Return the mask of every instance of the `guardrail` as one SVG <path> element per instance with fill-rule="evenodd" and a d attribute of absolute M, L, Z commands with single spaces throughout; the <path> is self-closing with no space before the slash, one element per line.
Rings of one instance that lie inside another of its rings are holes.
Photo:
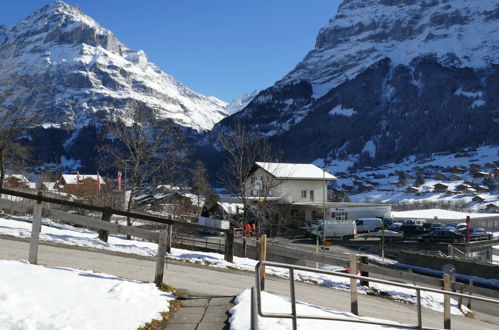
<path fill-rule="evenodd" d="M 374 278 L 325 270 L 266 261 L 260 261 L 255 268 L 255 286 L 252 290 L 251 329 L 258 329 L 257 317 L 256 312 L 260 317 L 281 318 L 292 319 L 293 330 L 297 329 L 297 319 L 312 319 L 338 321 L 380 325 L 402 328 L 415 329 L 423 329 L 422 318 L 421 291 L 432 292 L 444 295 L 444 329 L 451 329 L 450 308 L 450 296 L 461 298 L 466 298 L 495 304 L 499 304 L 499 300 L 453 292 L 451 291 L 450 276 L 446 274 L 444 276 L 444 290 L 440 290 L 421 286 L 407 284 Z M 352 319 L 346 319 L 330 317 L 310 315 L 299 315 L 296 310 L 295 282 L 294 271 L 298 270 L 342 277 L 351 279 L 351 312 L 358 315 L 358 311 L 356 289 L 356 280 L 374 282 L 408 289 L 412 289 L 416 291 L 416 301 L 417 321 L 417 325 L 407 324 L 394 324 L 389 322 Z M 267 266 L 285 268 L 289 270 L 290 295 L 291 303 L 291 313 L 265 313 L 262 308 L 261 294 L 262 290 L 262 280 L 259 276 L 261 268 Z M 424 328 L 432 330 L 436 328 Z M 355 265 L 352 270 L 355 272 Z"/>

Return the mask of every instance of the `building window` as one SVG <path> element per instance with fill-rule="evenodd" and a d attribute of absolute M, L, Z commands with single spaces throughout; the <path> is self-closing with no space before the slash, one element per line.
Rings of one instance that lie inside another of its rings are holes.
<path fill-rule="evenodd" d="M 301 193 L 301 198 L 306 198 L 307 196 L 307 191 L 306 190 L 302 190 Z"/>
<path fill-rule="evenodd" d="M 312 190 L 310 190 L 310 201 L 314 201 L 314 191 Z"/>

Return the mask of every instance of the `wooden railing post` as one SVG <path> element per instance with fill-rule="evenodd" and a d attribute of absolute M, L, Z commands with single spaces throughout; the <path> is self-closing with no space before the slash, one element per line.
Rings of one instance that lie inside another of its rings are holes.
<path fill-rule="evenodd" d="M 234 252 L 234 231 L 232 230 L 228 230 L 230 231 L 225 232 L 225 260 L 232 263 L 233 262 Z"/>
<path fill-rule="evenodd" d="M 39 239 L 39 234 L 41 230 L 42 222 L 42 210 L 43 210 L 42 206 L 41 201 L 37 201 L 33 208 L 32 217 L 32 226 L 30 244 L 29 253 L 29 257 L 28 259 L 31 264 L 37 264 L 38 245 Z M 38 196 L 42 195 L 42 191 L 38 191 Z"/>
<path fill-rule="evenodd" d="M 266 260 L 267 240 L 266 234 L 262 234 L 260 237 L 260 248 L 259 259 L 260 261 L 264 261 Z M 261 265 L 260 272 L 259 276 L 262 290 L 265 290 L 265 265 Z"/>
<path fill-rule="evenodd" d="M 98 230 L 98 238 L 102 241 L 107 243 L 108 241 L 109 232 L 105 230 Z M 102 212 L 101 219 L 101 221 L 110 222 L 112 214 L 111 212 Z"/>
<path fill-rule="evenodd" d="M 168 226 L 167 224 L 167 234 L 168 238 L 167 247 L 167 253 L 171 253 L 172 242 L 173 238 L 173 225 L 169 224 Z M 169 214 L 168 219 L 171 220 L 171 215 L 170 216 Z"/>
<path fill-rule="evenodd" d="M 357 280 L 352 278 L 350 280 L 351 306 L 351 313 L 358 315 L 358 303 L 357 284 Z M 357 267 L 357 258 L 355 254 L 351 254 L 350 257 L 350 274 L 355 275 L 356 275 Z"/>
<path fill-rule="evenodd" d="M 444 329 L 451 329 L 451 324 L 450 301 L 450 297 L 448 294 L 444 294 L 444 314 L 443 312 L 444 318 Z M 448 274 L 444 274 L 443 277 L 444 290 L 447 291 L 451 291 L 450 275 Z"/>
<path fill-rule="evenodd" d="M 158 247 L 156 267 L 155 278 L 154 282 L 158 288 L 159 287 L 160 287 L 163 282 L 164 269 L 165 263 L 165 258 L 166 250 L 167 246 L 168 234 L 167 232 L 160 232 L 159 235 Z"/>

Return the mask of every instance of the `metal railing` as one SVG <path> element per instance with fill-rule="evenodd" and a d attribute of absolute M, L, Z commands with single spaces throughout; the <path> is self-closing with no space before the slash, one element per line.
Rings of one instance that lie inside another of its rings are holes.
<path fill-rule="evenodd" d="M 255 268 L 256 287 L 252 289 L 252 302 L 251 329 L 258 329 L 257 317 L 256 311 L 260 317 L 279 318 L 285 318 L 292 319 L 292 328 L 297 330 L 297 319 L 311 319 L 349 322 L 380 325 L 402 328 L 413 329 L 423 329 L 422 317 L 421 291 L 432 292 L 444 295 L 444 329 L 450 329 L 450 312 L 447 316 L 445 312 L 446 307 L 450 309 L 450 296 L 472 299 L 495 304 L 499 304 L 499 300 L 449 291 L 385 280 L 375 278 L 356 275 L 324 270 L 301 266 L 265 261 L 259 261 Z M 304 271 L 337 276 L 355 280 L 361 280 L 389 285 L 408 289 L 412 289 L 416 291 L 416 301 L 417 321 L 417 325 L 407 324 L 401 324 L 393 322 L 363 320 L 355 319 L 347 319 L 323 316 L 309 315 L 299 315 L 296 310 L 295 281 L 294 274 L 295 270 L 299 270 Z M 291 303 L 291 313 L 265 313 L 262 308 L 262 299 L 261 295 L 262 289 L 262 284 L 259 276 L 261 267 L 268 266 L 281 268 L 285 268 L 289 270 L 290 297 Z M 437 328 L 425 328 L 423 328 L 433 330 Z"/>

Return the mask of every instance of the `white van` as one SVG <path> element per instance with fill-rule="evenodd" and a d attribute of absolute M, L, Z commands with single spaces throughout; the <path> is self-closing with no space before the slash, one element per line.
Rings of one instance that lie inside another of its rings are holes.
<path fill-rule="evenodd" d="M 382 220 L 378 218 L 361 218 L 355 220 L 356 224 L 356 228 L 358 233 L 365 232 L 374 232 L 382 229 Z"/>
<path fill-rule="evenodd" d="M 325 224 L 325 238 L 335 238 L 346 239 L 355 238 L 357 233 L 355 221 L 351 220 L 328 220 Z M 308 236 L 316 238 L 318 235 L 321 241 L 324 236 L 322 221 L 319 222 L 316 222 L 307 227 L 307 232 Z"/>

